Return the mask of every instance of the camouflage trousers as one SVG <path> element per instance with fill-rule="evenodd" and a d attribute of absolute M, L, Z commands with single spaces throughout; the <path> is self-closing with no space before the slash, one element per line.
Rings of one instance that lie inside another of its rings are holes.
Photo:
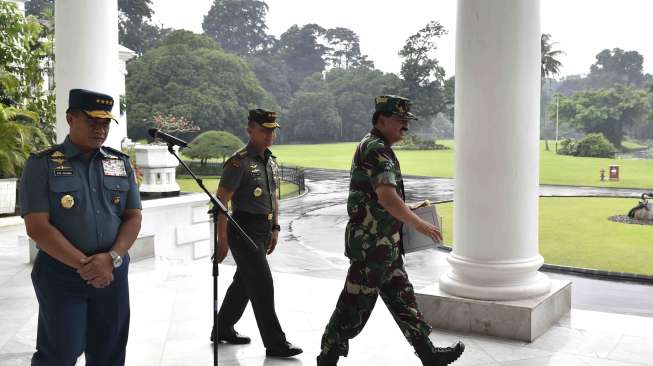
<path fill-rule="evenodd" d="M 344 356 L 348 355 L 349 341 L 360 333 L 370 316 L 379 294 L 407 340 L 412 344 L 417 340 L 425 339 L 431 333 L 431 327 L 424 320 L 422 315 L 417 306 L 413 287 L 404 268 L 403 259 L 400 257 L 392 262 L 375 262 L 351 261 L 344 288 L 341 293 L 335 309 L 325 330 L 321 343 L 322 352 L 328 352 L 334 349 L 338 355 Z"/>

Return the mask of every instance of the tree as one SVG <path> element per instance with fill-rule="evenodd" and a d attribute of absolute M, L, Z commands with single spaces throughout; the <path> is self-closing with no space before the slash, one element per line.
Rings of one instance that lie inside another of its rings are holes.
<path fill-rule="evenodd" d="M 152 3 L 151 0 L 118 0 L 119 18 L 118 22 L 119 28 L 119 42 L 124 46 L 134 51 L 140 55 L 148 49 L 158 45 L 161 41 L 171 30 L 152 24 L 151 19 L 153 12 L 151 8 Z M 31 0 L 26 3 L 25 9 L 27 15 L 33 15 L 42 19 L 45 14 L 51 13 L 54 14 L 54 0 Z"/>
<path fill-rule="evenodd" d="M 0 178 L 13 177 L 18 177 L 30 153 L 36 149 L 47 145 L 48 141 L 47 137 L 37 128 L 33 125 L 38 119 L 38 115 L 34 112 L 24 110 L 9 106 L 4 103 L 0 102 Z"/>
<path fill-rule="evenodd" d="M 317 40 L 326 33 L 325 29 L 316 24 L 307 24 L 300 28 L 296 25 L 294 25 L 281 35 L 279 43 L 279 51 L 282 57 L 289 69 L 289 82 L 293 93 L 298 90 L 301 84 L 306 77 L 315 73 L 324 71 L 326 64 L 324 59 L 328 49 Z"/>
<path fill-rule="evenodd" d="M 587 133 L 602 133 L 616 148 L 621 148 L 625 130 L 629 127 L 640 125 L 651 111 L 651 106 L 646 91 L 635 89 L 630 86 L 619 85 L 614 88 L 582 91 L 574 94 L 570 97 L 560 97 L 560 120 L 581 129 Z M 554 113 L 556 108 L 554 102 L 548 108 Z"/>
<path fill-rule="evenodd" d="M 608 88 L 618 84 L 629 84 L 638 87 L 644 86 L 644 82 L 648 79 L 650 80 L 650 74 L 647 78 L 643 73 L 643 56 L 636 51 L 625 51 L 619 48 L 611 50 L 605 49 L 596 55 L 596 62 L 590 68 L 590 73 L 588 76 L 589 82 L 589 86 L 593 88 Z"/>
<path fill-rule="evenodd" d="M 371 118 L 374 110 L 374 97 L 386 94 L 397 94 L 401 89 L 401 80 L 394 74 L 363 68 L 356 68 L 351 70 L 334 69 L 329 70 L 325 75 L 326 88 L 333 97 L 341 121 L 337 137 L 339 141 L 357 141 L 372 128 Z M 306 90 L 304 85 L 302 91 Z"/>
<path fill-rule="evenodd" d="M 406 86 L 405 96 L 415 101 L 415 113 L 425 116 L 434 116 L 443 109 L 444 98 L 442 94 L 445 72 L 433 54 L 437 48 L 435 44 L 435 40 L 448 33 L 438 21 L 431 21 L 422 29 L 408 38 L 403 48 L 399 51 L 399 55 L 402 59 L 401 74 Z"/>
<path fill-rule="evenodd" d="M 36 117 L 28 122 L 38 129 L 42 131 L 52 140 L 54 139 L 55 107 L 54 97 L 46 89 L 44 75 L 48 74 L 52 64 L 53 54 L 52 40 L 53 34 L 51 29 L 43 26 L 32 16 L 23 16 L 13 3 L 0 1 L 0 99 L 12 102 L 4 103 L 20 110 L 35 112 Z"/>
<path fill-rule="evenodd" d="M 367 59 L 367 56 L 361 54 L 359 37 L 355 32 L 347 28 L 337 27 L 326 31 L 325 36 L 329 46 L 327 60 L 332 67 L 346 69 L 359 67 L 370 68 L 374 68 L 373 62 Z"/>
<path fill-rule="evenodd" d="M 554 76 L 559 75 L 561 65 L 563 64 L 556 58 L 565 53 L 565 52 L 553 49 L 554 45 L 559 44 L 556 42 L 551 42 L 551 35 L 543 33 L 541 36 L 541 84 L 543 85 L 546 79 Z"/>
<path fill-rule="evenodd" d="M 48 11 L 54 11 L 54 0 L 30 0 L 25 3 L 25 15 L 33 15 L 39 18 L 43 14 Z"/>
<path fill-rule="evenodd" d="M 454 123 L 455 111 L 455 75 L 444 81 L 443 93 L 444 103 L 444 110 L 443 112 L 446 118 L 452 123 Z"/>
<path fill-rule="evenodd" d="M 223 164 L 227 156 L 229 156 L 244 145 L 240 139 L 231 133 L 224 131 L 206 131 L 197 136 L 189 145 L 189 147 L 184 151 L 184 155 L 194 159 L 200 159 L 202 165 L 206 164 L 207 160 L 213 158 L 222 158 Z"/>
<path fill-rule="evenodd" d="M 153 116 L 158 114 L 182 117 L 192 120 L 203 130 L 226 130 L 244 138 L 244 123 L 249 109 L 258 107 L 276 110 L 272 97 L 263 90 L 246 61 L 235 55 L 224 52 L 213 39 L 207 36 L 179 30 L 171 33 L 159 47 L 149 50 L 141 57 L 129 63 L 126 83 L 127 93 L 127 107 L 130 118 L 129 135 L 136 139 L 146 137 L 146 129 L 152 126 Z M 185 134 L 185 138 L 192 137 L 192 134 Z"/>
<path fill-rule="evenodd" d="M 281 133 L 285 136 L 289 136 L 294 141 L 311 143 L 332 141 L 336 140 L 341 120 L 335 105 L 335 101 L 333 95 L 327 92 L 298 92 L 295 96 L 286 115 L 287 123 L 282 126 Z"/>
<path fill-rule="evenodd" d="M 266 55 L 253 55 L 246 57 L 252 70 L 255 74 L 261 85 L 266 91 L 272 94 L 277 104 L 283 107 L 287 107 L 291 100 L 291 88 L 289 80 L 289 69 L 280 55 L 271 53 Z"/>
<path fill-rule="evenodd" d="M 209 11 L 205 16 L 202 26 L 205 33 L 217 41 L 225 51 L 243 55 L 250 55 L 269 47 L 274 38 L 267 34 L 267 26 L 265 22 L 268 6 L 264 1 L 252 0 L 215 0 Z"/>

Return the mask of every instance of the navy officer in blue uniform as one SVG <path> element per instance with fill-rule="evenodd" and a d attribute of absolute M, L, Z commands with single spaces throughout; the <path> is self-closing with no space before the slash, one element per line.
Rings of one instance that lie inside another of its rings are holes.
<path fill-rule="evenodd" d="M 32 359 L 32 366 L 73 366 L 80 355 L 84 352 L 87 366 L 109 366 L 124 365 L 130 314 L 128 283 L 129 249 L 137 237 L 141 223 L 141 203 L 133 169 L 126 154 L 104 146 L 113 116 L 111 112 L 114 102 L 110 95 L 74 88 L 69 95 L 69 108 L 65 115 L 70 129 L 64 142 L 31 155 L 26 164 L 21 181 L 21 215 L 25 221 L 27 233 L 39 246 L 31 276 L 39 306 L 36 352 Z"/>
<path fill-rule="evenodd" d="M 230 248 L 237 267 L 232 283 L 226 292 L 223 303 L 218 314 L 218 341 L 234 344 L 245 344 L 250 342 L 249 338 L 238 334 L 233 328 L 240 318 L 250 300 L 267 355 L 271 357 L 290 357 L 300 354 L 302 350 L 288 342 L 275 313 L 273 280 L 266 256 L 272 253 L 276 246 L 280 229 L 278 222 L 279 204 L 276 196 L 278 167 L 276 161 L 269 148 L 273 143 L 279 126 L 276 112 L 260 109 L 249 111 L 247 130 L 250 142 L 226 161 L 217 192 L 217 196 L 225 206 L 230 200 L 234 217 L 258 246 L 258 250 L 253 250 L 250 245 L 227 221 L 225 215 L 220 215 L 218 221 L 218 246 L 217 261 L 222 262 Z"/>

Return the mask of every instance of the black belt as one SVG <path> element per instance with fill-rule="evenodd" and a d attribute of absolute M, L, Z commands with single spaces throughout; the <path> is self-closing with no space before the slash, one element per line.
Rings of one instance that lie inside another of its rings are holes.
<path fill-rule="evenodd" d="M 233 214 L 234 217 L 243 218 L 241 219 L 263 220 L 272 221 L 273 219 L 273 214 L 272 212 L 268 213 L 258 214 L 251 213 L 244 211 L 234 211 Z"/>

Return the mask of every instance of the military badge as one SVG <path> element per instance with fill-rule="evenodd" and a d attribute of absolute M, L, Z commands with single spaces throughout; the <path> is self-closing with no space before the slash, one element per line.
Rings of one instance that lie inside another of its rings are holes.
<path fill-rule="evenodd" d="M 257 198 L 261 196 L 263 192 L 261 188 L 260 187 L 256 187 L 253 192 L 254 197 L 258 197 Z"/>
<path fill-rule="evenodd" d="M 240 167 L 240 161 L 237 159 L 232 160 L 232 163 L 231 163 L 233 167 L 238 168 Z"/>
<path fill-rule="evenodd" d="M 73 196 L 69 195 L 65 195 L 61 198 L 60 202 L 62 207 L 66 209 L 69 209 L 73 207 L 75 203 L 74 198 Z"/>
<path fill-rule="evenodd" d="M 127 174 L 124 161 L 120 159 L 103 159 L 102 161 L 103 171 L 105 176 L 113 176 L 126 177 Z"/>
<path fill-rule="evenodd" d="M 51 160 L 59 165 L 62 165 L 66 160 L 64 154 L 60 151 L 56 150 L 58 151 L 54 151 L 50 156 Z"/>
<path fill-rule="evenodd" d="M 112 202 L 116 205 L 120 204 L 121 200 L 120 196 L 113 196 L 112 198 Z"/>

